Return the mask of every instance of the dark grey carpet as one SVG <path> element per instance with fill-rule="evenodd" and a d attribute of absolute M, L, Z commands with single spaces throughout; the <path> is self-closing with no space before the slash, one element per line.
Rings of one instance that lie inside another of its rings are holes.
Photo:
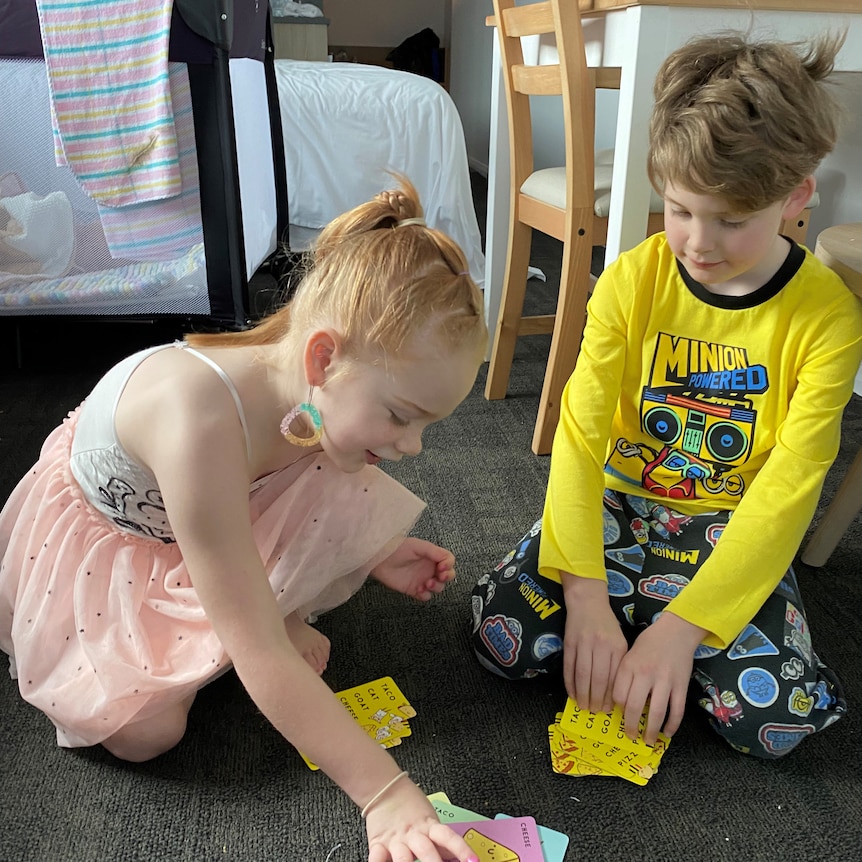
<path fill-rule="evenodd" d="M 428 792 L 444 790 L 454 802 L 491 817 L 498 812 L 527 815 L 572 837 L 567 861 L 614 862 L 621 860 L 732 862 L 819 858 L 848 861 L 862 858 L 862 782 L 859 777 L 862 642 L 858 628 L 862 607 L 862 527 L 858 518 L 824 569 L 799 568 L 817 650 L 844 678 L 852 711 L 842 722 L 807 740 L 784 761 L 764 762 L 736 754 L 712 734 L 704 717 L 691 709 L 656 775 L 645 788 L 610 778 L 573 778 L 555 775 L 550 767 L 545 730 L 565 701 L 561 687 L 551 681 L 509 684 L 480 669 L 468 649 L 471 583 L 506 551 L 540 511 L 549 462 L 529 450 L 547 341 L 536 337 L 519 345 L 508 399 L 491 403 L 483 399 L 484 367 L 472 394 L 449 421 L 428 430 L 424 454 L 390 470 L 430 504 L 416 532 L 453 549 L 459 561 L 459 581 L 441 597 L 424 606 L 369 583 L 350 603 L 320 619 L 320 627 L 333 641 L 332 662 L 324 677 L 335 690 L 391 674 L 417 708 L 412 734 L 394 754 Z M 20 698 L 2 663 L 0 675 L 0 859 L 10 862 L 105 862 L 142 860 L 300 860 L 356 862 L 365 858 L 364 834 L 357 810 L 322 773 L 313 773 L 267 723 L 230 673 L 201 692 L 192 710 L 187 736 L 176 749 L 148 764 L 132 766 L 118 762 L 101 749 L 69 751 L 56 748 L 50 722 Z M 105 326 L 89 332 L 86 348 L 54 333 L 66 357 L 60 366 L 47 363 L 28 332 L 25 368 L 0 370 L 0 500 L 35 458 L 44 435 L 81 399 L 102 370 L 137 344 L 165 340 L 163 331 L 109 333 Z M 862 400 L 855 395 L 846 413 L 841 453 L 823 491 L 826 503 L 862 440 Z M 551 253 L 538 249 L 538 264 L 552 271 Z"/>

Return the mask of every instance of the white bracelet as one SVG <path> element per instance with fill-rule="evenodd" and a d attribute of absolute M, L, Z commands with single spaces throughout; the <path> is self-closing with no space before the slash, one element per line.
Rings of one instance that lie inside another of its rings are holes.
<path fill-rule="evenodd" d="M 400 779 L 404 777 L 409 777 L 408 771 L 402 771 L 382 787 L 366 804 L 361 811 L 361 818 L 366 818 L 367 814 L 374 804 Z"/>

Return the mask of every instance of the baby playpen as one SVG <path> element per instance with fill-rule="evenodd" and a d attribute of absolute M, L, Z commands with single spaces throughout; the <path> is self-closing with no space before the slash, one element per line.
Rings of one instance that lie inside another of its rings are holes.
<path fill-rule="evenodd" d="M 249 280 L 274 252 L 288 221 L 282 134 L 272 58 L 268 3 L 263 0 L 171 0 L 77 4 L 46 0 L 0 0 L 0 275 L 0 315 L 11 317 L 50 315 L 199 318 L 226 328 L 241 328 L 249 319 Z"/>

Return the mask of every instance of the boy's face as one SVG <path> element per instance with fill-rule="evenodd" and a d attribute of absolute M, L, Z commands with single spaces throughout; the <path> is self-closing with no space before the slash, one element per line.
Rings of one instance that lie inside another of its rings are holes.
<path fill-rule="evenodd" d="M 736 211 L 721 197 L 696 193 L 669 183 L 665 186 L 665 230 L 670 247 L 692 277 L 712 292 L 725 295 L 746 295 L 764 285 L 775 273 L 785 259 L 788 249 L 787 241 L 778 234 L 787 203 L 782 200 L 756 212 L 742 213 Z"/>

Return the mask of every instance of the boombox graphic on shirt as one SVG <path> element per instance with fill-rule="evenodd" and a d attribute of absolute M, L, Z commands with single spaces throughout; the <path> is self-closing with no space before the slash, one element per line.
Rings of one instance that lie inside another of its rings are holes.
<path fill-rule="evenodd" d="M 724 472 L 745 462 L 750 451 L 753 438 L 756 414 L 748 400 L 726 402 L 719 398 L 677 394 L 673 391 L 645 388 L 642 395 L 641 411 L 642 427 L 649 435 L 664 444 L 676 446 L 683 452 L 701 461 L 713 464 L 717 470 Z"/>
<path fill-rule="evenodd" d="M 673 499 L 683 499 L 719 495 L 736 499 L 743 494 L 745 482 L 739 471 L 751 456 L 757 417 L 750 396 L 763 393 L 769 386 L 765 366 L 749 363 L 745 349 L 659 333 L 649 375 L 640 397 L 640 435 L 635 439 L 618 438 L 605 469 L 638 485 L 652 494 Z"/>

